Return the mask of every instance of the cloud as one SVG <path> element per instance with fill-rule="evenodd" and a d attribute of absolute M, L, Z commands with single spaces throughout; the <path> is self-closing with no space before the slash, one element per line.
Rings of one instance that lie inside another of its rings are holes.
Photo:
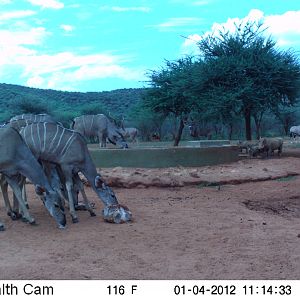
<path fill-rule="evenodd" d="M 184 42 L 181 46 L 180 53 L 182 55 L 195 55 L 199 54 L 199 50 L 197 44 L 201 39 L 202 38 L 201 35 L 197 34 L 192 34 L 187 37 Z"/>
<path fill-rule="evenodd" d="M 20 78 L 24 84 L 32 87 L 57 89 L 66 90 L 78 90 L 78 86 L 84 81 L 108 78 L 113 78 L 125 80 L 145 80 L 144 69 L 128 67 L 129 57 L 124 55 L 115 55 L 108 53 L 98 53 L 82 55 L 72 52 L 59 52 L 52 54 L 42 53 L 37 50 L 42 45 L 45 38 L 50 34 L 41 26 L 36 28 L 31 28 L 26 31 L 18 31 L 0 30 L 0 73 L 3 80 L 16 78 Z"/>
<path fill-rule="evenodd" d="M 37 45 L 41 44 L 44 38 L 49 34 L 44 27 L 36 27 L 26 31 L 18 30 L 14 31 L 6 30 L 0 30 L 0 48 L 2 51 L 6 49 L 7 50 L 11 49 L 10 48 L 10 47 L 14 47 L 22 45 Z"/>
<path fill-rule="evenodd" d="M 202 6 L 210 4 L 213 1 L 211 0 L 198 0 L 194 1 L 188 0 L 169 0 L 169 3 L 172 4 L 178 4 L 183 5 L 181 4 L 196 6 Z"/>
<path fill-rule="evenodd" d="M 62 29 L 66 32 L 70 32 L 74 30 L 74 27 L 70 25 L 66 24 L 61 24 L 60 27 Z"/>
<path fill-rule="evenodd" d="M 211 1 L 207 0 L 204 0 L 200 1 L 196 1 L 192 2 L 192 5 L 195 6 L 203 6 L 207 5 L 211 3 Z"/>
<path fill-rule="evenodd" d="M 0 5 L 5 5 L 10 4 L 13 2 L 10 0 L 0 0 Z"/>
<path fill-rule="evenodd" d="M 23 76 L 27 79 L 26 83 L 28 86 L 42 88 L 61 89 L 76 90 L 76 86 L 84 81 L 108 78 L 117 78 L 125 80 L 139 80 L 144 79 L 144 70 L 136 68 L 129 68 L 123 65 L 121 57 L 105 54 L 78 55 L 70 52 L 63 52 L 52 55 L 34 55 L 30 57 L 26 57 L 26 63 L 24 59 L 24 69 Z"/>
<path fill-rule="evenodd" d="M 56 0 L 27 0 L 27 2 L 31 3 L 31 4 L 36 6 L 40 6 L 44 9 L 47 8 L 56 9 L 60 9 L 64 8 L 64 3 L 61 2 Z"/>
<path fill-rule="evenodd" d="M 0 13 L 0 22 L 3 21 L 7 21 L 13 19 L 18 19 L 27 17 L 32 16 L 36 14 L 36 12 L 31 10 L 21 10 L 17 11 L 12 11 L 8 12 Z"/>
<path fill-rule="evenodd" d="M 171 18 L 164 22 L 157 25 L 152 25 L 149 27 L 154 27 L 159 29 L 160 30 L 168 30 L 179 27 L 183 27 L 199 25 L 201 23 L 202 19 L 193 17 L 183 17 L 179 18 Z"/>
<path fill-rule="evenodd" d="M 265 33 L 267 36 L 271 35 L 277 42 L 278 46 L 282 46 L 286 48 L 291 47 L 296 47 L 300 48 L 300 41 L 299 37 L 300 31 L 300 10 L 296 11 L 288 11 L 280 15 L 265 15 L 263 11 L 256 9 L 252 9 L 246 17 L 242 18 L 230 18 L 224 23 L 213 23 L 211 30 L 207 32 L 202 35 L 196 34 L 189 35 L 188 37 L 181 46 L 180 52 L 183 54 L 196 54 L 200 52 L 197 49 L 197 43 L 202 37 L 212 33 L 217 34 L 219 30 L 223 30 L 223 28 L 233 33 L 236 29 L 235 24 L 239 24 L 240 22 L 253 21 L 251 22 L 259 21 L 263 21 L 264 25 L 266 29 Z"/>
<path fill-rule="evenodd" d="M 134 7 L 128 7 L 112 6 L 113 7 L 107 6 L 103 6 L 99 8 L 101 9 L 99 10 L 110 10 L 116 12 L 128 12 L 130 11 L 143 12 L 147 13 L 151 11 L 151 8 L 142 6 Z"/>

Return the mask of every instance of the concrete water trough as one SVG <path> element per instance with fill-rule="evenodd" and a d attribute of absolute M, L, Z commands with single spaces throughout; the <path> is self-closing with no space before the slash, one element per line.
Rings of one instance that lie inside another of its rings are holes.
<path fill-rule="evenodd" d="M 91 155 L 97 167 L 104 168 L 116 167 L 155 168 L 160 168 L 181 166 L 186 167 L 193 167 L 234 162 L 239 160 L 239 148 L 231 145 L 221 147 L 220 146 L 202 147 L 203 148 L 195 147 L 179 147 L 157 148 L 142 148 L 120 149 L 104 149 L 90 148 Z"/>
<path fill-rule="evenodd" d="M 231 144 L 230 141 L 231 140 L 197 140 L 193 141 L 188 141 L 187 144 L 188 147 L 210 147 L 223 146 L 227 146 Z"/>

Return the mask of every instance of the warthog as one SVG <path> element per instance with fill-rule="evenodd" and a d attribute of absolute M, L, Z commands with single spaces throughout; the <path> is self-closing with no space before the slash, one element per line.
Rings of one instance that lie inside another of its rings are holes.
<path fill-rule="evenodd" d="M 246 154 L 251 152 L 251 151 L 254 147 L 258 145 L 258 141 L 239 141 L 238 144 L 239 148 L 241 153 L 245 152 Z"/>
<path fill-rule="evenodd" d="M 290 137 L 295 139 L 297 136 L 300 136 L 300 126 L 292 126 L 290 129 Z"/>
<path fill-rule="evenodd" d="M 278 150 L 278 156 L 280 156 L 282 152 L 283 143 L 283 139 L 281 138 L 260 138 L 258 145 L 254 147 L 252 147 L 252 156 L 256 156 L 259 154 L 266 154 L 267 158 L 269 155 L 269 154 L 274 155 L 274 151 L 277 150 Z"/>

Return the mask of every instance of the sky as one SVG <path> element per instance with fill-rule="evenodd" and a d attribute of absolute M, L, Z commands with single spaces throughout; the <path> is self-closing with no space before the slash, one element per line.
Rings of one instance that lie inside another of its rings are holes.
<path fill-rule="evenodd" d="M 106 91 L 124 88 L 148 87 L 148 75 L 150 70 L 157 70 L 164 65 L 165 60 L 175 60 L 186 55 L 197 55 L 197 43 L 202 35 L 217 32 L 222 26 L 230 30 L 234 27 L 233 23 L 245 20 L 262 20 L 268 29 L 266 33 L 272 37 L 283 50 L 292 48 L 300 54 L 300 0 L 150 0 L 109 0 L 105 1 L 79 0 L 0 0 L 0 83 L 17 84 L 36 88 L 83 92 L 94 91 Z"/>

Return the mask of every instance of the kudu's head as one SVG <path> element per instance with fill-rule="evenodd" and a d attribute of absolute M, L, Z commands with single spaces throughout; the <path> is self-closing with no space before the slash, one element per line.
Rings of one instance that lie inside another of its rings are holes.
<path fill-rule="evenodd" d="M 132 215 L 128 208 L 119 204 L 117 199 L 112 189 L 106 185 L 99 174 L 96 175 L 94 183 L 98 194 L 101 198 L 105 205 L 105 207 L 102 213 L 105 220 L 109 222 L 116 223 L 122 223 L 131 221 L 132 217 Z"/>
<path fill-rule="evenodd" d="M 35 188 L 36 192 L 41 198 L 46 208 L 50 214 L 55 220 L 58 225 L 59 228 L 65 228 L 66 223 L 66 219 L 64 211 L 64 206 L 63 208 L 62 202 L 57 192 L 53 190 L 48 191 L 42 187 L 38 185 Z"/>
<path fill-rule="evenodd" d="M 124 137 L 126 133 L 124 126 L 124 122 L 123 118 L 122 121 L 118 121 L 115 119 L 110 115 L 109 114 L 108 121 L 109 119 L 108 128 L 108 139 L 112 144 L 116 145 L 121 148 L 124 149 L 124 148 L 128 148 L 128 145 Z"/>
<path fill-rule="evenodd" d="M 111 126 L 108 131 L 108 139 L 112 144 L 116 145 L 121 148 L 128 148 L 128 145 L 124 137 L 125 131 L 125 129 L 123 132 L 122 128 L 118 128 L 115 126 Z"/>

